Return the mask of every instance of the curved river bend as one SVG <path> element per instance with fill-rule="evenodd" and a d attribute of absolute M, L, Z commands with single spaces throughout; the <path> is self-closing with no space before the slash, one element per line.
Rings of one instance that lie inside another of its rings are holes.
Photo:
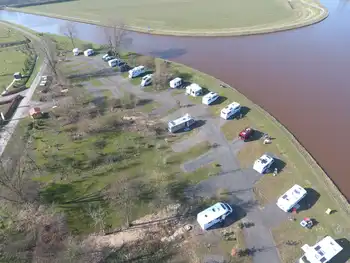
<path fill-rule="evenodd" d="M 130 49 L 137 52 L 170 59 L 190 66 L 219 78 L 235 87 L 253 101 L 261 106 L 282 122 L 301 142 L 321 165 L 347 198 L 350 199 L 350 176 L 348 172 L 347 162 L 350 162 L 350 141 L 347 133 L 350 129 L 350 88 L 348 84 L 350 77 L 350 31 L 348 27 L 350 23 L 350 7 L 337 1 L 325 0 L 321 2 L 331 11 L 329 17 L 321 23 L 300 29 L 272 34 L 241 37 L 225 37 L 207 38 L 156 36 L 131 32 L 132 42 Z M 59 33 L 60 26 L 65 22 L 57 19 L 1 10 L 0 19 L 20 24 L 40 32 Z M 103 39 L 103 30 L 98 26 L 76 23 L 81 39 L 100 43 Z"/>

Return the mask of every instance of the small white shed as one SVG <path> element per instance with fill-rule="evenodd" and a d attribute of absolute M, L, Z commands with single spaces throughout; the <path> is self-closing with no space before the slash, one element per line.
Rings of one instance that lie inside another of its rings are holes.
<path fill-rule="evenodd" d="M 76 56 L 80 55 L 80 50 L 78 48 L 74 48 L 72 51 L 74 56 Z"/>
<path fill-rule="evenodd" d="M 170 88 L 177 88 L 181 86 L 183 82 L 181 78 L 177 77 L 176 78 L 172 80 L 169 82 Z"/>
<path fill-rule="evenodd" d="M 84 51 L 84 55 L 86 56 L 90 56 L 94 54 L 94 50 L 92 49 L 88 49 Z"/>

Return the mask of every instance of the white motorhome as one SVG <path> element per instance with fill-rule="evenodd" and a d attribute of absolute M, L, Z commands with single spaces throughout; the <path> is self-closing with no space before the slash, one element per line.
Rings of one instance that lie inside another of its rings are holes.
<path fill-rule="evenodd" d="M 177 88 L 181 86 L 182 86 L 183 82 L 181 78 L 178 77 L 174 79 L 169 82 L 170 88 Z"/>
<path fill-rule="evenodd" d="M 261 174 L 263 174 L 268 171 L 268 170 L 274 162 L 274 158 L 269 155 L 265 154 L 258 159 L 254 162 L 253 167 L 254 170 Z"/>
<path fill-rule="evenodd" d="M 279 208 L 286 212 L 289 212 L 292 208 L 296 207 L 301 200 L 306 196 L 307 192 L 305 189 L 300 186 L 296 184 L 295 185 L 278 198 L 277 203 L 276 203 Z"/>
<path fill-rule="evenodd" d="M 184 116 L 175 120 L 171 121 L 168 122 L 168 128 L 169 132 L 173 133 L 185 128 L 188 128 L 195 123 L 195 121 L 189 114 L 185 114 Z"/>
<path fill-rule="evenodd" d="M 84 55 L 86 56 L 90 56 L 94 54 L 94 50 L 92 49 L 88 49 L 84 51 Z"/>
<path fill-rule="evenodd" d="M 80 50 L 78 48 L 74 48 L 72 51 L 74 56 L 76 56 L 80 55 Z"/>
<path fill-rule="evenodd" d="M 141 65 L 142 66 L 138 66 L 130 70 L 129 71 L 129 78 L 132 78 L 137 77 L 142 74 L 145 73 L 145 67 Z"/>
<path fill-rule="evenodd" d="M 196 97 L 202 95 L 203 90 L 202 89 L 198 84 L 194 83 L 192 83 L 192 84 L 186 87 L 186 94 L 190 95 L 194 97 Z"/>
<path fill-rule="evenodd" d="M 109 60 L 108 63 L 110 67 L 114 67 L 119 65 L 120 64 L 120 60 L 118 59 L 111 59 L 113 60 Z"/>
<path fill-rule="evenodd" d="M 203 104 L 208 105 L 209 105 L 215 101 L 219 98 L 219 95 L 217 93 L 213 92 L 209 92 L 209 93 L 204 96 L 203 95 L 202 102 Z"/>
<path fill-rule="evenodd" d="M 239 112 L 240 112 L 241 108 L 241 105 L 239 103 L 235 102 L 233 102 L 221 110 L 220 117 L 227 120 Z"/>
<path fill-rule="evenodd" d="M 306 253 L 299 259 L 298 263 L 325 263 L 329 262 L 329 261 L 343 250 L 343 249 L 332 237 L 328 236 L 327 236 L 313 246 L 310 247 L 309 245 L 305 244 L 302 248 L 302 250 Z"/>
<path fill-rule="evenodd" d="M 141 82 L 141 86 L 144 87 L 151 84 L 152 82 L 152 74 L 149 74 L 143 77 L 142 78 Z"/>
<path fill-rule="evenodd" d="M 226 203 L 219 202 L 197 214 L 197 221 L 203 230 L 207 230 L 208 229 L 214 225 L 220 222 L 223 222 L 227 216 L 229 216 L 233 211 L 230 205 Z"/>

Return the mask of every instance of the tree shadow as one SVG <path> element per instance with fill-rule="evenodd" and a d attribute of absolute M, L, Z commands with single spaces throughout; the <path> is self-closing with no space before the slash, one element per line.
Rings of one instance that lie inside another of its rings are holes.
<path fill-rule="evenodd" d="M 251 141 L 257 141 L 261 139 L 264 133 L 261 132 L 261 131 L 254 129 L 254 131 L 252 135 L 247 141 L 253 142 Z"/>
<path fill-rule="evenodd" d="M 153 51 L 149 53 L 152 57 L 158 57 L 164 59 L 173 59 L 181 56 L 187 53 L 186 49 L 172 48 L 169 49 L 156 51 Z"/>
<path fill-rule="evenodd" d="M 350 258 L 350 243 L 348 239 L 344 238 L 340 238 L 335 240 L 343 249 L 340 253 L 333 258 L 331 262 L 334 263 L 347 263 Z"/>
<path fill-rule="evenodd" d="M 149 99 L 141 99 L 139 100 L 138 101 L 137 106 L 144 106 L 153 102 L 155 100 Z"/>
<path fill-rule="evenodd" d="M 243 106 L 242 106 L 239 114 L 237 115 L 242 115 L 240 116 L 244 117 L 249 113 L 251 109 L 249 107 Z"/>
<path fill-rule="evenodd" d="M 312 208 L 316 203 L 320 197 L 320 194 L 315 190 L 311 188 L 305 188 L 305 189 L 307 192 L 306 196 L 299 202 L 299 208 L 296 210 L 301 211 L 305 211 Z"/>
<path fill-rule="evenodd" d="M 113 76 L 117 75 L 118 73 L 111 68 L 107 68 L 96 71 L 84 73 L 77 74 L 73 74 L 67 77 L 71 80 L 74 81 L 88 81 L 92 78 L 99 78 Z"/>
<path fill-rule="evenodd" d="M 282 172 L 286 165 L 286 164 L 287 163 L 282 160 L 276 157 L 274 157 L 274 162 L 270 169 L 270 172 L 275 172 L 273 171 L 277 168 L 278 173 Z"/>
<path fill-rule="evenodd" d="M 215 101 L 210 104 L 213 105 L 217 105 L 221 104 L 227 100 L 227 97 L 223 96 L 219 96 L 219 98 Z"/>

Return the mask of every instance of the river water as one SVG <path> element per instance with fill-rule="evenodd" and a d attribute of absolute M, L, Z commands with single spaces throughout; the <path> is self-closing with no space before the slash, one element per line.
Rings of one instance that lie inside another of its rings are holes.
<path fill-rule="evenodd" d="M 350 200 L 350 177 L 347 173 L 348 169 L 350 142 L 347 138 L 347 133 L 350 129 L 350 90 L 349 86 L 350 74 L 350 7 L 345 2 L 336 0 L 323 0 L 322 2 L 330 11 L 329 17 L 321 23 L 300 29 L 270 34 L 240 37 L 212 37 L 214 38 L 156 36 L 138 33 L 130 33 L 132 42 L 128 49 L 141 53 L 173 60 L 185 64 L 214 76 L 235 87 L 249 98 L 272 114 L 294 134 L 303 145 L 313 156 L 336 184 L 345 196 Z M 57 19 L 40 16 L 0 10 L 0 19 L 23 25 L 37 31 L 58 34 L 64 21 Z M 103 30 L 99 26 L 77 23 L 79 38 L 99 43 L 103 40 Z"/>

